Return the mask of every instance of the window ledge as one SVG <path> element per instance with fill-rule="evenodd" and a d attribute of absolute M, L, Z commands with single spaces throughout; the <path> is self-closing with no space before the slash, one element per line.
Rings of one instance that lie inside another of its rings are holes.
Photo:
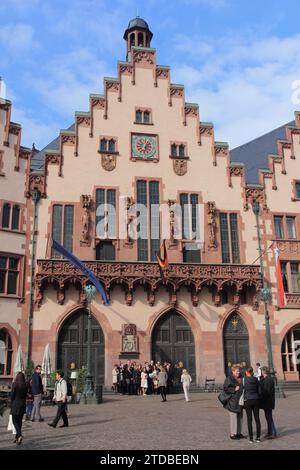
<path fill-rule="evenodd" d="M 1 293 L 0 296 L 0 298 L 12 299 L 20 301 L 22 298 L 21 296 L 13 294 L 9 294 Z"/>
<path fill-rule="evenodd" d="M 115 155 L 119 155 L 119 152 L 117 151 L 108 151 L 98 150 L 98 153 L 102 154 Z"/>
<path fill-rule="evenodd" d="M 152 126 L 155 124 L 150 122 L 149 123 L 141 122 L 134 121 L 134 123 L 132 124 L 139 125 Z"/>
<path fill-rule="evenodd" d="M 0 227 L 0 231 L 11 233 L 12 233 L 20 235 L 25 235 L 25 231 L 14 230 L 12 229 L 4 228 Z"/>
<path fill-rule="evenodd" d="M 190 157 L 188 156 L 175 156 L 171 155 L 168 157 L 172 159 L 183 160 L 190 160 Z"/>

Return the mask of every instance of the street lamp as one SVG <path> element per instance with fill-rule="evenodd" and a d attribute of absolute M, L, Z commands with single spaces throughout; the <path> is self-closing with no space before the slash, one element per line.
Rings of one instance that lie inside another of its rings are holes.
<path fill-rule="evenodd" d="M 275 393 L 278 398 L 284 398 L 285 396 L 282 389 L 278 384 L 274 367 L 272 344 L 270 325 L 270 319 L 269 315 L 268 304 L 270 296 L 270 289 L 266 286 L 265 281 L 262 249 L 261 244 L 261 238 L 259 220 L 260 211 L 260 207 L 259 203 L 256 199 L 252 205 L 253 211 L 255 215 L 256 219 L 257 236 L 260 265 L 262 286 L 260 293 L 260 297 L 264 304 L 265 322 L 265 328 L 266 340 L 268 359 L 268 365 L 270 373 L 274 380 L 275 386 Z"/>
<path fill-rule="evenodd" d="M 86 377 L 84 390 L 83 394 L 85 399 L 85 404 L 89 403 L 94 402 L 94 400 L 93 377 L 91 371 L 91 350 L 92 322 L 91 307 L 91 303 L 96 293 L 96 289 L 94 285 L 88 285 L 83 289 L 86 295 L 88 306 L 88 326 L 87 349 L 87 373 Z"/>

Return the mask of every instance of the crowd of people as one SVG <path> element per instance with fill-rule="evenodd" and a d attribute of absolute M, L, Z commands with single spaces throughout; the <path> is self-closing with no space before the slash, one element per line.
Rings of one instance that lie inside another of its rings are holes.
<path fill-rule="evenodd" d="M 120 363 L 114 365 L 112 372 L 112 388 L 115 392 L 124 395 L 138 395 L 145 396 L 153 394 L 161 394 L 163 402 L 166 402 L 166 393 L 172 393 L 175 387 L 182 384 L 184 391 L 186 401 L 189 401 L 188 390 L 192 380 L 187 370 L 183 368 L 183 364 L 180 362 L 174 365 L 169 362 L 165 362 L 162 364 L 152 360 L 143 364 L 139 364 L 134 361 L 128 361 L 124 364 Z"/>
<path fill-rule="evenodd" d="M 24 373 L 22 372 L 17 373 L 12 385 L 11 396 L 11 406 L 10 419 L 8 429 L 12 431 L 15 436 L 14 443 L 20 445 L 23 439 L 22 432 L 22 425 L 25 420 L 43 422 L 44 420 L 41 415 L 42 396 L 44 391 L 41 375 L 42 368 L 39 364 L 35 369 L 33 375 L 26 380 Z M 57 405 L 57 412 L 55 418 L 48 425 L 55 428 L 61 418 L 64 423 L 59 427 L 68 427 L 67 405 L 69 392 L 67 383 L 64 377 L 63 371 L 56 371 L 56 378 L 54 394 L 53 399 Z"/>
<path fill-rule="evenodd" d="M 267 434 L 263 437 L 266 439 L 273 439 L 277 437 L 277 433 L 273 418 L 273 411 L 275 408 L 275 382 L 267 367 L 261 367 L 258 362 L 257 371 L 254 375 L 253 367 L 249 367 L 245 369 L 244 374 L 241 374 L 241 365 L 233 365 L 230 373 L 225 380 L 223 387 L 223 391 L 220 393 L 219 398 L 225 409 L 228 409 L 230 420 L 230 439 L 239 440 L 247 437 L 242 433 L 243 415 L 244 409 L 247 417 L 248 437 L 249 443 L 254 443 L 253 428 L 253 416 L 256 424 L 256 437 L 255 442 L 261 442 L 261 432 L 260 409 L 264 410 L 265 417 L 267 424 Z"/>
<path fill-rule="evenodd" d="M 268 430 L 265 439 L 273 439 L 278 436 L 273 418 L 273 411 L 275 407 L 275 382 L 267 367 L 261 367 L 257 363 L 257 370 L 255 374 L 252 367 L 247 368 L 240 365 L 232 365 L 224 383 L 223 388 L 218 398 L 228 412 L 230 419 L 230 439 L 235 440 L 246 438 L 242 432 L 243 412 L 246 411 L 248 430 L 248 439 L 250 443 L 254 443 L 253 424 L 253 416 L 256 424 L 256 437 L 255 442 L 261 442 L 261 432 L 260 409 L 264 410 Z M 161 363 L 152 361 L 139 364 L 134 361 L 129 361 L 124 364 L 120 363 L 115 365 L 112 371 L 112 390 L 123 395 L 139 395 L 144 397 L 153 394 L 161 395 L 162 402 L 167 402 L 167 393 L 171 393 L 178 385 L 182 387 L 186 402 L 189 402 L 189 390 L 192 379 L 187 370 L 183 368 L 183 363 L 178 363 L 174 365 L 169 362 Z M 31 378 L 26 381 L 23 373 L 19 372 L 13 381 L 11 395 L 11 419 L 15 436 L 14 442 L 19 445 L 22 443 L 22 425 L 24 418 L 33 421 L 43 421 L 40 410 L 42 401 L 43 387 L 41 376 L 41 366 L 37 366 Z M 69 392 L 67 382 L 62 371 L 57 371 L 54 395 L 54 400 L 58 406 L 56 416 L 49 425 L 55 428 L 61 418 L 64 422 L 60 427 L 68 427 L 67 405 Z"/>

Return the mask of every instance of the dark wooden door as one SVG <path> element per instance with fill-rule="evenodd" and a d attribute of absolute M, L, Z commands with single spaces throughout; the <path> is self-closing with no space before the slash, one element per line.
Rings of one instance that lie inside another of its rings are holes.
<path fill-rule="evenodd" d="M 179 362 L 183 362 L 183 367 L 187 369 L 195 382 L 196 377 L 194 337 L 190 327 L 184 318 L 174 310 L 171 310 L 158 321 L 154 329 L 152 336 L 152 359 L 155 361 L 166 362 L 171 362 L 173 365 Z"/>
<path fill-rule="evenodd" d="M 66 372 L 73 361 L 77 369 L 87 365 L 87 339 L 88 313 L 82 309 L 72 315 L 63 325 L 60 331 L 58 339 L 58 368 L 60 368 Z M 91 371 L 93 375 L 93 380 L 96 386 L 104 383 L 104 337 L 103 332 L 98 322 L 92 316 L 92 334 L 91 357 Z"/>
<path fill-rule="evenodd" d="M 244 364 L 249 367 L 250 363 L 249 340 L 247 327 L 244 322 L 238 314 L 239 313 L 233 313 L 227 320 L 225 324 L 223 333 L 224 351 L 224 362 L 225 372 L 227 375 L 231 365 L 236 364 Z"/>

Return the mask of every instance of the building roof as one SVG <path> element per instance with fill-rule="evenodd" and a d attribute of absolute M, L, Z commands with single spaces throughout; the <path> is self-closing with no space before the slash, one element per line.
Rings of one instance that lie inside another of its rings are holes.
<path fill-rule="evenodd" d="M 277 154 L 277 140 L 286 140 L 286 131 L 285 133 L 286 126 L 295 126 L 295 121 L 292 121 L 267 133 L 251 141 L 231 150 L 230 155 L 232 161 L 244 163 L 246 172 L 246 179 L 247 183 L 254 184 L 258 183 L 258 169 L 268 168 L 267 158 L 268 154 Z"/>
<path fill-rule="evenodd" d="M 31 171 L 36 171 L 42 168 L 44 163 L 45 154 L 47 150 L 59 150 L 59 147 L 60 137 L 58 136 L 44 148 L 40 151 L 36 153 L 33 157 L 31 161 Z M 73 124 L 66 130 L 71 131 L 75 131 L 75 124 Z"/>
<path fill-rule="evenodd" d="M 146 21 L 143 19 L 137 16 L 137 17 L 129 21 L 128 28 L 126 29 L 131 29 L 137 27 L 142 28 L 149 29 L 149 27 Z"/>

